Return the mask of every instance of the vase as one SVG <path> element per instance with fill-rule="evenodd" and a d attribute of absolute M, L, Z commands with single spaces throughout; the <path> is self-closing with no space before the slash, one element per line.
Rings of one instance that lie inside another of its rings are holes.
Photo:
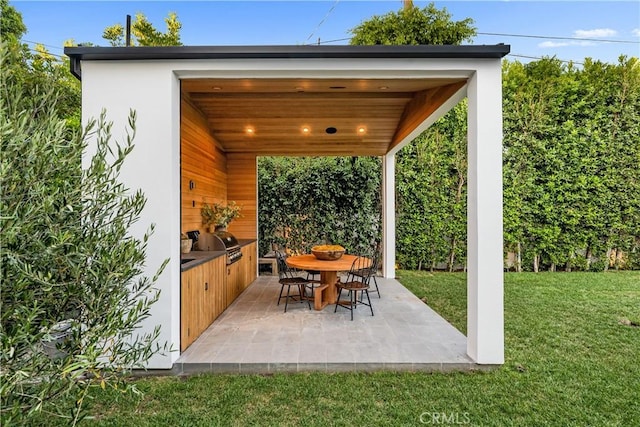
<path fill-rule="evenodd" d="M 227 231 L 227 227 L 223 225 L 210 225 L 209 227 L 209 231 L 212 233 L 220 231 Z"/>
<path fill-rule="evenodd" d="M 190 253 L 193 243 L 192 239 L 184 239 L 180 241 L 181 245 L 180 244 L 181 249 L 181 253 L 185 254 Z"/>

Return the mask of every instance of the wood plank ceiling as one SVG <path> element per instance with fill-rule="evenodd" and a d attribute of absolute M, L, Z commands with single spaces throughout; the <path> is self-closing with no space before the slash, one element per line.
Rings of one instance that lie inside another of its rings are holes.
<path fill-rule="evenodd" d="M 257 153 L 261 155 L 342 155 L 346 156 L 365 155 L 383 155 L 396 145 L 466 83 L 464 79 L 434 78 L 428 79 L 197 79 L 182 81 L 182 92 L 207 118 L 210 132 L 224 151 L 231 153 Z"/>

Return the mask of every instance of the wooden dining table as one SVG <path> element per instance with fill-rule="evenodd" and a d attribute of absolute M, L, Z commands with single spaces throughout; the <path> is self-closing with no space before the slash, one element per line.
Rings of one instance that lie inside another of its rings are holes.
<path fill-rule="evenodd" d="M 354 260 L 359 257 L 355 255 L 344 254 L 339 260 L 319 260 L 312 254 L 306 254 L 304 255 L 290 256 L 286 258 L 286 262 L 289 267 L 304 270 L 320 272 L 320 286 L 314 288 L 314 310 L 321 310 L 329 304 L 336 304 L 338 294 L 336 284 L 338 280 L 338 272 L 350 270 Z"/>

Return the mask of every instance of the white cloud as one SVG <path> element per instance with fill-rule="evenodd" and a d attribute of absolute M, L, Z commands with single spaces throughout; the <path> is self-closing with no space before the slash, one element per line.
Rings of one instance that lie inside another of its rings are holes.
<path fill-rule="evenodd" d="M 635 28 L 637 29 L 632 30 L 632 34 L 635 36 L 640 37 L 640 28 Z"/>
<path fill-rule="evenodd" d="M 612 29 L 606 28 L 600 28 L 602 29 L 582 30 L 578 30 L 574 31 L 574 36 L 581 38 L 593 38 L 608 37 L 612 37 L 617 35 L 617 31 Z"/>
<path fill-rule="evenodd" d="M 596 46 L 599 44 L 589 40 L 579 40 L 581 38 L 597 38 L 614 37 L 619 33 L 615 30 L 607 28 L 598 28 L 600 29 L 582 30 L 575 30 L 572 37 L 579 39 L 578 40 L 558 41 L 545 41 L 538 44 L 538 48 L 556 48 L 573 46 L 582 47 L 587 47 Z M 634 33 L 640 36 L 640 28 L 634 30 Z"/>
<path fill-rule="evenodd" d="M 599 43 L 597 43 L 590 41 L 578 41 L 570 43 L 573 45 L 585 47 L 586 46 L 595 46 Z"/>
<path fill-rule="evenodd" d="M 570 43 L 566 42 L 562 42 L 544 41 L 546 42 L 539 43 L 537 47 L 546 48 L 564 47 L 570 45 Z"/>
<path fill-rule="evenodd" d="M 564 42 L 544 41 L 546 42 L 539 43 L 537 47 L 544 48 L 553 48 L 571 46 L 579 46 L 583 47 L 588 46 L 594 46 L 598 44 L 590 41 L 576 41 Z"/>

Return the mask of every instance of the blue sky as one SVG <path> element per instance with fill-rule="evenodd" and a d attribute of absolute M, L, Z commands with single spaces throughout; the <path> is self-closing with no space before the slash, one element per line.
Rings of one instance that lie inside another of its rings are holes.
<path fill-rule="evenodd" d="M 402 1 L 355 1 L 351 0 L 297 1 L 56 1 L 9 0 L 11 4 L 21 13 L 28 30 L 24 40 L 46 44 L 51 53 L 62 54 L 61 47 L 66 39 L 108 46 L 101 36 L 104 27 L 120 22 L 124 24 L 126 14 L 144 13 L 158 29 L 165 29 L 164 18 L 170 12 L 176 12 L 183 25 L 181 34 L 184 45 L 264 45 L 317 43 L 319 37 L 323 44 L 347 44 L 350 29 L 372 16 L 398 10 L 402 7 Z M 479 33 L 496 33 L 534 36 L 565 37 L 570 39 L 552 39 L 525 37 L 478 35 L 473 44 L 510 44 L 512 54 L 534 57 L 555 56 L 560 59 L 580 62 L 587 57 L 615 63 L 619 55 L 640 56 L 640 1 L 535 1 L 435 1 L 437 8 L 446 7 L 456 21 L 472 17 Z M 585 39 L 628 41 L 633 43 L 610 43 Z M 413 1 L 416 6 L 423 7 L 429 2 Z M 510 56 L 526 63 L 528 58 Z"/>

